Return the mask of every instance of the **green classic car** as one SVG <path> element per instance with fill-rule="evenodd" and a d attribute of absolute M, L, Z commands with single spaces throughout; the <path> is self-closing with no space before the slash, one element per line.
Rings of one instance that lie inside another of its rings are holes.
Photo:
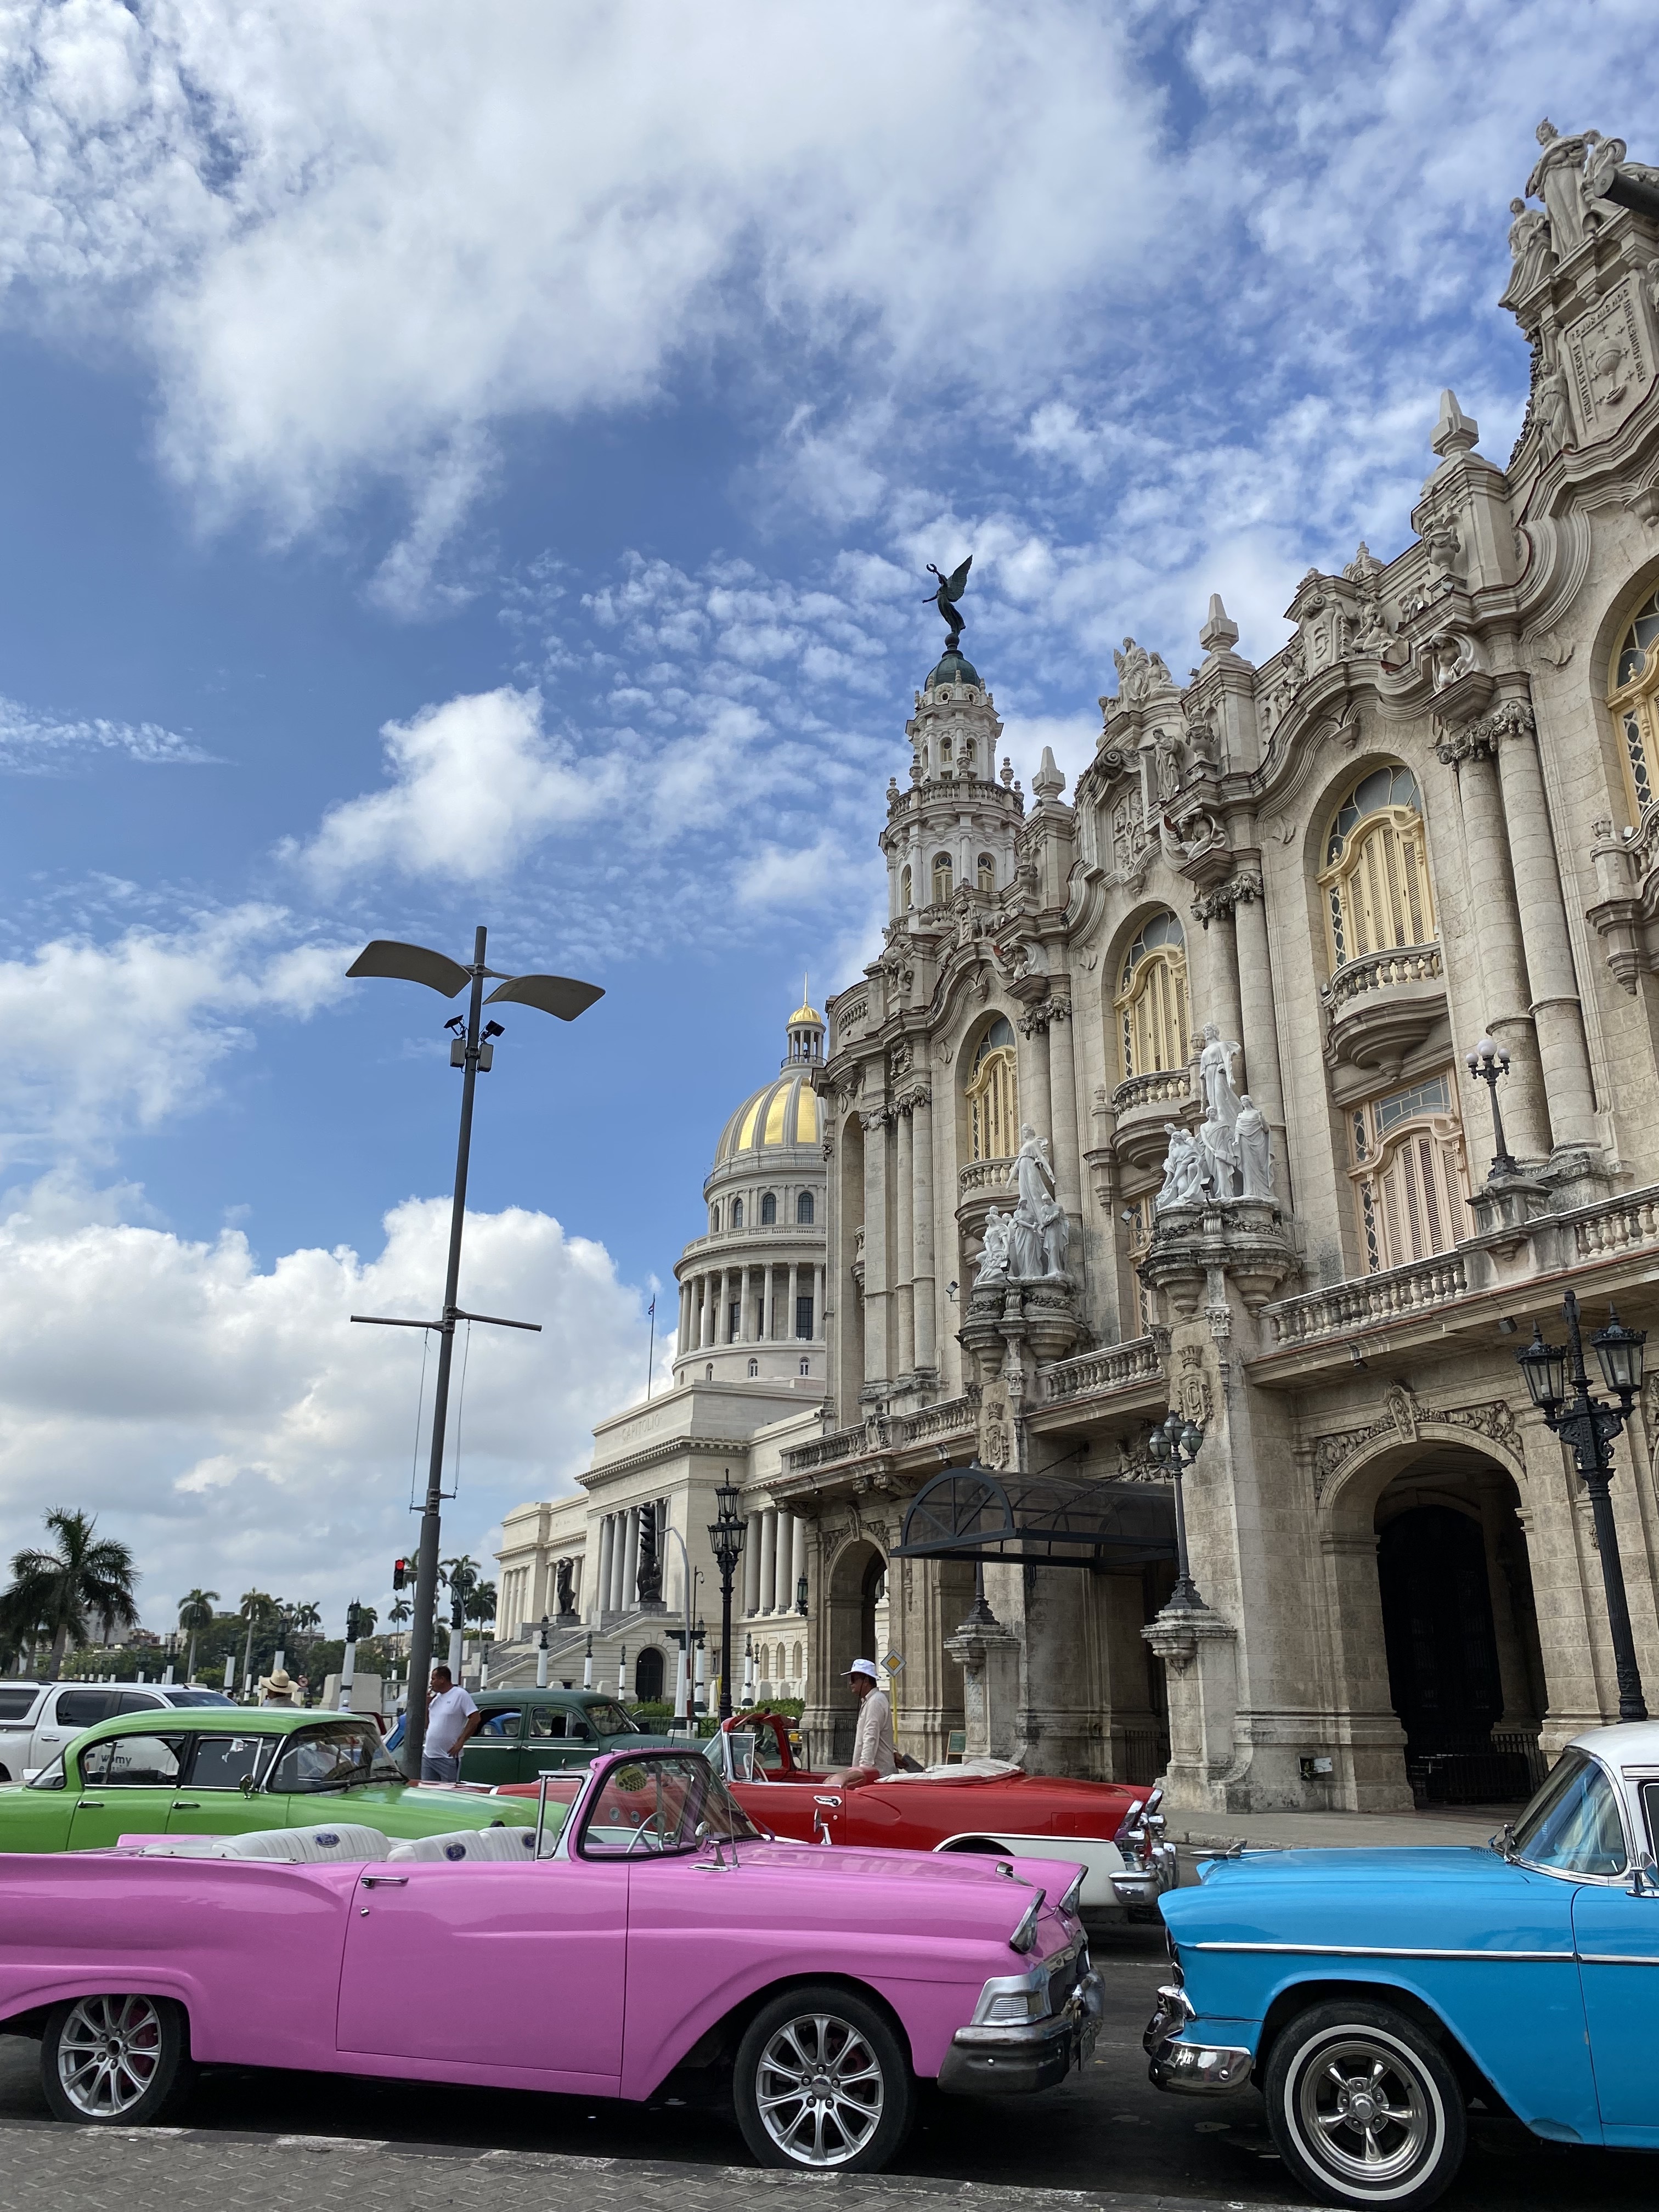
<path fill-rule="evenodd" d="M 291 1709 L 230 1710 L 222 1706 L 127 1716 L 95 1725 L 78 1735 L 27 1784 L 0 1786 L 0 1852 L 53 1852 L 109 1847 L 123 1834 L 222 1835 L 313 1822 L 325 1803 L 340 1806 L 340 1817 L 401 1839 L 492 1825 L 534 1826 L 534 1800 L 501 1799 L 444 1786 L 411 1786 L 385 1751 L 375 1723 L 364 1718 Z"/>
<path fill-rule="evenodd" d="M 672 1747 L 683 1739 L 644 1733 L 617 1699 L 597 1691 L 532 1687 L 481 1692 L 475 1700 L 484 1717 L 481 1727 L 463 1748 L 460 1772 L 462 1781 L 492 1785 L 534 1781 L 543 1771 L 586 1765 L 601 1752 Z"/>

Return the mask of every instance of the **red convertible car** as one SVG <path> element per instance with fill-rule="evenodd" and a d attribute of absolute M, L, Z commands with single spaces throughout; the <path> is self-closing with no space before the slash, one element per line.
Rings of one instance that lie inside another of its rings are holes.
<path fill-rule="evenodd" d="M 817 1771 L 798 1765 L 787 1717 L 758 1710 L 734 1717 L 704 1748 L 751 1820 L 775 1837 L 816 1844 L 1055 1859 L 1085 1866 L 1079 1908 L 1091 1921 L 1121 1921 L 1132 1907 L 1151 1907 L 1176 1879 L 1174 1848 L 1162 1842 L 1158 1791 L 1148 1788 L 1030 1775 L 1006 1762 L 986 1760 L 881 1777 L 867 1767 Z M 499 1795 L 535 1794 L 536 1784 L 503 1785 Z"/>

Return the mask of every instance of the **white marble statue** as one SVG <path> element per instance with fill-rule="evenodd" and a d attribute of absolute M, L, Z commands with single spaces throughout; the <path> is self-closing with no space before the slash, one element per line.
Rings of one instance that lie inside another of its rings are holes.
<path fill-rule="evenodd" d="M 1202 1031 L 1203 1042 L 1199 1062 L 1199 1081 L 1206 1108 L 1206 1120 L 1221 1122 L 1231 1133 L 1239 1109 L 1239 1096 L 1233 1084 L 1232 1067 L 1242 1048 L 1237 1042 L 1223 1042 L 1217 1024 L 1208 1022 Z"/>
<path fill-rule="evenodd" d="M 1205 1161 L 1195 1139 L 1183 1125 L 1167 1121 L 1164 1126 L 1169 1142 L 1165 1160 L 1164 1182 L 1154 1201 L 1154 1210 L 1199 1202 L 1205 1194 Z"/>
<path fill-rule="evenodd" d="M 1509 283 L 1498 304 L 1511 307 L 1528 296 L 1555 262 L 1549 218 L 1541 210 L 1528 209 L 1523 199 L 1516 198 L 1509 204 L 1513 221 L 1508 235 L 1513 265 Z"/>
<path fill-rule="evenodd" d="M 1540 125 L 1535 134 L 1541 151 L 1525 186 L 1526 197 L 1542 200 L 1550 221 L 1553 240 L 1558 255 L 1565 258 L 1583 242 L 1586 228 L 1585 161 L 1601 138 L 1598 132 L 1563 137 L 1547 118 Z"/>
<path fill-rule="evenodd" d="M 1006 1279 L 1008 1271 L 1012 1232 L 1010 1218 L 994 1206 L 989 1210 L 982 1231 L 983 1249 L 975 1277 L 975 1283 Z"/>
<path fill-rule="evenodd" d="M 1234 1129 L 1243 1199 L 1271 1199 L 1273 1172 L 1271 1133 L 1265 1119 L 1247 1093 L 1240 1099 L 1240 1109 Z"/>
<path fill-rule="evenodd" d="M 1060 1265 L 1052 1264 L 1056 1240 L 1051 1233 L 1057 1217 L 1062 1224 L 1065 1218 L 1054 1196 L 1054 1182 L 1047 1139 L 1039 1140 L 1030 1125 L 1022 1125 L 1020 1146 L 1008 1177 L 1018 1188 L 1018 1200 L 1012 1218 L 1010 1272 L 1018 1279 L 1032 1279 L 1063 1272 L 1065 1231 L 1058 1237 Z"/>
<path fill-rule="evenodd" d="M 1210 1192 L 1216 1199 L 1227 1200 L 1240 1195 L 1239 1154 L 1235 1124 L 1212 1113 L 1197 1130 L 1195 1140 L 1204 1164 L 1206 1180 Z"/>

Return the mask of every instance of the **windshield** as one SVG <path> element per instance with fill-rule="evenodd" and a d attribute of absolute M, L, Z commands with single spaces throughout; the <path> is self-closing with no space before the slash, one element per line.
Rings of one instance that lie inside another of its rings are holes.
<path fill-rule="evenodd" d="M 759 1833 L 702 1753 L 629 1759 L 611 1769 L 605 1777 L 585 1826 L 581 1850 L 588 1856 L 646 1856 L 698 1850 L 709 1840 L 761 1839 Z"/>
<path fill-rule="evenodd" d="M 619 1704 L 611 1701 L 589 1705 L 586 1709 L 586 1716 L 594 1729 L 602 1735 L 608 1735 L 641 1732 L 635 1722 Z"/>
<path fill-rule="evenodd" d="M 370 1724 L 343 1719 L 306 1730 L 289 1739 L 276 1760 L 267 1786 L 271 1794 L 311 1794 L 345 1790 L 363 1784 L 404 1784 L 407 1777 L 385 1753 L 378 1730 Z"/>
<path fill-rule="evenodd" d="M 1584 1752 L 1569 1748 L 1522 1814 L 1513 1832 L 1514 1855 L 1529 1865 L 1582 1876 L 1616 1877 L 1626 1869 L 1626 1850 L 1617 1795 L 1603 1768 Z"/>

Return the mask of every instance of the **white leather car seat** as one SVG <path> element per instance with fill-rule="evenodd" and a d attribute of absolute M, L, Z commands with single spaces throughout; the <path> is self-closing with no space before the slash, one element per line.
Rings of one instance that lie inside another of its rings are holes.
<path fill-rule="evenodd" d="M 229 1837 L 177 1837 L 143 1844 L 143 1855 L 220 1858 L 258 1859 L 293 1863 L 384 1860 L 392 1851 L 391 1841 L 384 1833 L 361 1825 L 319 1823 L 303 1827 L 256 1830 Z"/>
<path fill-rule="evenodd" d="M 534 1856 L 537 1832 L 531 1827 L 492 1826 L 488 1828 L 444 1832 L 392 1844 L 386 1856 L 392 1861 L 466 1861 L 524 1862 Z"/>

